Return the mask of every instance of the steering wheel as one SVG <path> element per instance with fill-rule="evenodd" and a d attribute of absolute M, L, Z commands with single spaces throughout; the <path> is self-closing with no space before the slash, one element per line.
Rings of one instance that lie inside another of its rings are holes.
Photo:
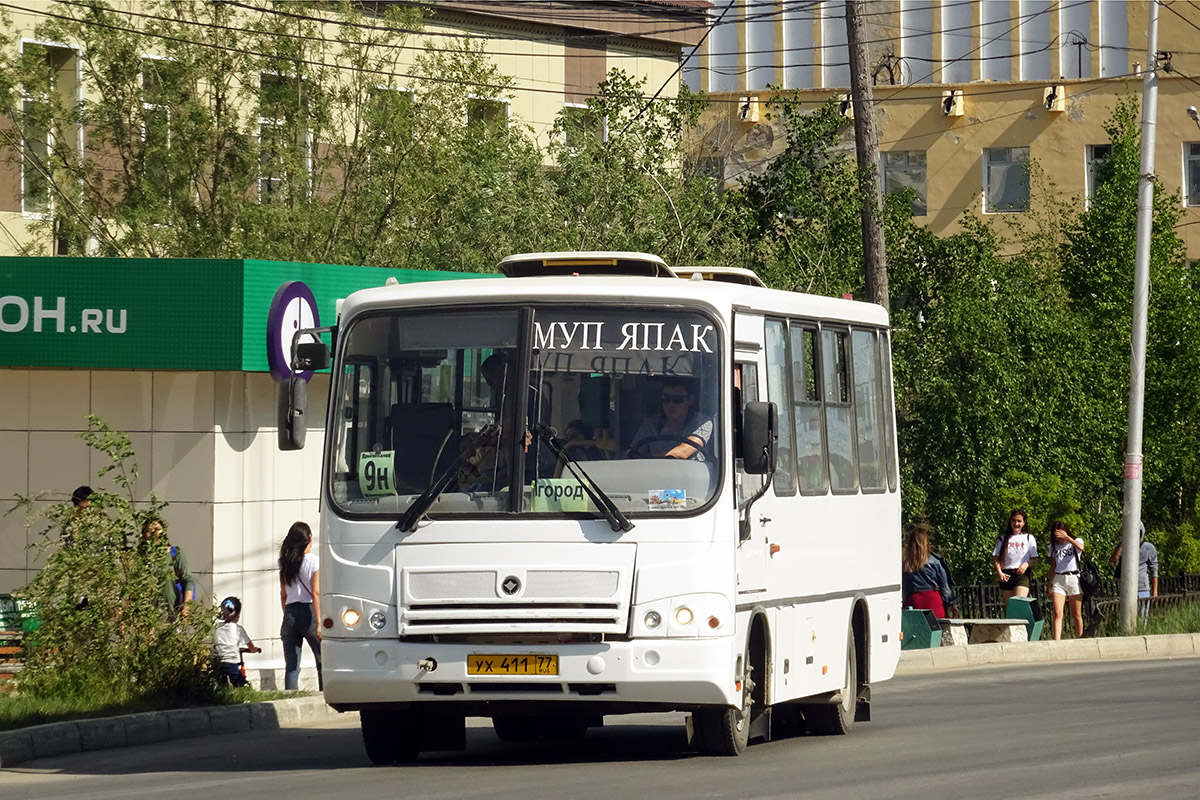
<path fill-rule="evenodd" d="M 656 456 L 651 454 L 648 446 L 654 443 L 666 441 L 676 444 L 686 444 L 697 449 L 687 460 L 695 460 L 697 454 L 705 453 L 706 458 L 712 456 L 706 452 L 708 444 L 699 445 L 688 436 L 684 436 L 669 434 L 661 434 L 643 438 L 632 447 L 630 451 L 634 457 L 649 458 L 670 458 L 674 460 L 680 460 L 664 453 Z"/>

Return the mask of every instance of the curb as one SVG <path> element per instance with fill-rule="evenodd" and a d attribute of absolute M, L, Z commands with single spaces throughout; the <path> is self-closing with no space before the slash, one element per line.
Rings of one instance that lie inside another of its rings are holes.
<path fill-rule="evenodd" d="M 59 755 L 148 744 L 172 740 L 293 727 L 338 714 L 326 704 L 322 695 L 213 707 L 176 709 L 119 716 L 51 723 L 0 733 L 0 770 L 36 759 Z"/>
<path fill-rule="evenodd" d="M 1177 634 L 1050 641 L 978 644 L 902 651 L 896 671 L 897 675 L 914 674 L 987 665 L 1094 660 L 1109 660 L 1182 657 L 1200 655 L 1200 634 Z"/>

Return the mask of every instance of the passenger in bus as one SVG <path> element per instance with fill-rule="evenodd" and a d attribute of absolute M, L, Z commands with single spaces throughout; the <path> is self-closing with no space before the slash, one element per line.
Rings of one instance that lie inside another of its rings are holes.
<path fill-rule="evenodd" d="M 709 442 L 713 429 L 713 421 L 703 416 L 694 408 L 696 400 L 689 381 L 678 378 L 668 378 L 662 385 L 660 396 L 661 412 L 648 418 L 643 422 L 634 436 L 627 456 L 632 458 L 645 457 L 667 457 L 685 460 L 690 459 L 705 461 L 703 449 Z"/>
<path fill-rule="evenodd" d="M 910 530 L 904 549 L 902 565 L 902 587 L 905 607 L 932 610 L 939 619 L 957 615 L 955 587 L 944 562 L 933 550 L 928 526 L 917 524 Z"/>

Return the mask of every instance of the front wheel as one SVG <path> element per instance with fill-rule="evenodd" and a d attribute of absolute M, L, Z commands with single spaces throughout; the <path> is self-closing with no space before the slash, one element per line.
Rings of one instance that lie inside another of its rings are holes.
<path fill-rule="evenodd" d="M 375 764 L 388 764 L 405 763 L 415 761 L 419 754 L 419 747 L 415 733 L 413 715 L 402 712 L 390 711 L 364 711 L 359 712 L 363 739 L 368 758 Z"/>
<path fill-rule="evenodd" d="M 810 732 L 821 735 L 847 735 L 853 727 L 857 709 L 858 691 L 856 646 L 854 631 L 851 629 L 847 645 L 846 679 L 840 693 L 842 699 L 836 704 L 813 705 L 805 707 L 805 714 Z"/>
<path fill-rule="evenodd" d="M 754 688 L 755 684 L 751 676 L 752 670 L 748 651 L 743 661 L 742 699 L 741 708 L 700 709 L 693 713 L 693 744 L 701 754 L 715 756 L 740 756 L 748 745 L 753 706 Z"/>

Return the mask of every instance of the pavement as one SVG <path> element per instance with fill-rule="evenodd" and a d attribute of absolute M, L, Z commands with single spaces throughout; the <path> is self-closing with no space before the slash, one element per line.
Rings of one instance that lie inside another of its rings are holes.
<path fill-rule="evenodd" d="M 135 746 L 179 739 L 307 726 L 338 714 L 318 694 L 280 700 L 203 708 L 189 708 L 46 724 L 0 733 L 0 768 L 8 768 L 41 758 L 88 751 Z M 1074 640 L 980 644 L 902 651 L 896 674 L 905 675 L 1000 664 L 1190 657 L 1200 656 L 1200 634 L 1173 634 L 1153 636 L 1116 637 Z"/>

